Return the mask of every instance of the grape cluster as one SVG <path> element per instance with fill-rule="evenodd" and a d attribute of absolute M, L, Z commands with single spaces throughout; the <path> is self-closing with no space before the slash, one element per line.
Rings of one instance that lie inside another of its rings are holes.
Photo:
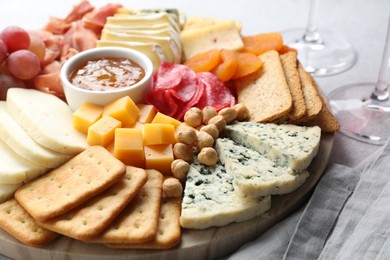
<path fill-rule="evenodd" d="M 0 32 L 0 64 L 3 64 L 6 68 L 11 76 L 21 80 L 30 80 L 37 76 L 41 70 L 41 61 L 43 60 L 45 53 L 45 45 L 42 39 L 33 35 L 29 35 L 29 33 L 22 28 L 17 26 L 9 26 Z"/>

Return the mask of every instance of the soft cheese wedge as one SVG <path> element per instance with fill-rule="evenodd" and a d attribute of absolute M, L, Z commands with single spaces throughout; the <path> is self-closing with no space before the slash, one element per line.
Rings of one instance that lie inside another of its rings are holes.
<path fill-rule="evenodd" d="M 98 40 L 97 43 L 97 47 L 121 47 L 133 49 L 139 51 L 143 53 L 150 58 L 153 64 L 154 70 L 157 71 L 161 62 L 162 61 L 166 61 L 167 59 L 161 47 L 161 45 L 155 43 L 135 42 L 124 41 L 102 40 Z"/>
<path fill-rule="evenodd" d="M 163 23 L 167 23 L 171 25 L 177 32 L 180 32 L 180 27 L 177 23 L 171 16 L 166 13 L 158 13 L 154 14 L 134 15 L 117 16 L 113 16 L 107 18 L 106 24 L 126 26 L 130 24 L 135 26 L 136 25 L 140 26 L 140 25 L 144 26 L 158 24 Z"/>
<path fill-rule="evenodd" d="M 238 143 L 242 144 L 255 150 L 264 156 L 273 161 L 280 166 L 291 168 L 295 171 L 300 171 L 307 168 L 318 151 L 321 134 L 321 130 L 318 126 L 309 127 L 290 125 L 264 124 L 252 122 L 241 122 L 225 126 L 225 132 L 226 136 Z"/>
<path fill-rule="evenodd" d="M 219 159 L 225 166 L 227 172 L 234 176 L 233 182 L 234 188 L 244 196 L 255 198 L 260 196 L 286 194 L 295 190 L 304 183 L 308 176 L 308 172 L 304 170 L 298 173 L 289 168 L 277 166 L 274 162 L 261 155 L 256 151 L 238 144 L 227 138 L 219 138 L 216 142 L 216 149 L 219 155 Z"/>
<path fill-rule="evenodd" d="M 240 222 L 248 220 L 261 215 L 269 209 L 271 204 L 270 196 L 255 198 L 244 197 L 235 191 L 233 184 L 233 176 L 227 173 L 223 165 L 219 163 L 212 167 L 201 165 L 195 160 L 191 165 L 187 178 L 182 205 L 180 221 L 182 228 L 203 229 L 215 226 L 223 226 L 233 222 Z"/>
<path fill-rule="evenodd" d="M 0 184 L 20 184 L 38 176 L 42 174 L 48 170 L 44 168 L 40 168 L 23 158 L 16 154 L 10 147 L 0 140 Z"/>
<path fill-rule="evenodd" d="M 55 96 L 31 89 L 12 88 L 7 91 L 7 111 L 13 118 L 36 142 L 45 147 L 58 153 L 73 155 L 79 153 L 88 147 L 85 135 L 73 128 L 72 117 L 72 111 L 65 102 Z"/>
<path fill-rule="evenodd" d="M 11 147 L 14 152 L 25 159 L 31 161 L 31 163 L 43 168 L 53 168 L 58 166 L 70 158 L 70 156 L 54 152 L 42 146 L 33 140 L 21 126 L 13 120 L 6 110 L 6 101 L 0 101 L 0 139 L 10 147 Z"/>
<path fill-rule="evenodd" d="M 163 37 L 150 35 L 134 34 L 118 32 L 115 32 L 104 30 L 103 29 L 101 39 L 104 40 L 122 41 L 127 42 L 155 43 L 159 44 L 167 58 L 167 61 L 173 63 L 179 63 L 181 56 L 181 50 L 177 43 L 173 38 L 169 37 Z"/>

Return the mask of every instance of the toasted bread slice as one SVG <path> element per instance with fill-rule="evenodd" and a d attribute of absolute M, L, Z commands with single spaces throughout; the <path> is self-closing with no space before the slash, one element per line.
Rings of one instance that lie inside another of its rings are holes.
<path fill-rule="evenodd" d="M 293 105 L 291 110 L 289 114 L 285 117 L 284 121 L 294 121 L 299 119 L 303 117 L 306 113 L 306 106 L 298 70 L 297 56 L 296 52 L 288 52 L 280 56 L 283 68 L 287 83 L 289 87 L 292 98 Z"/>
<path fill-rule="evenodd" d="M 322 131 L 323 132 L 327 133 L 331 133 L 335 132 L 339 130 L 340 126 L 337 120 L 331 111 L 325 99 L 322 95 L 319 95 L 322 103 L 322 107 L 319 113 L 315 117 L 304 123 L 307 126 L 314 126 L 316 125 L 320 127 Z M 320 93 L 319 87 L 318 86 L 314 80 L 315 79 L 312 79 L 314 87 L 316 88 L 318 93 Z"/>
<path fill-rule="evenodd" d="M 288 114 L 292 108 L 292 98 L 284 74 L 278 51 L 269 51 L 259 56 L 263 63 L 262 69 L 252 74 L 235 81 L 235 85 L 237 90 L 238 102 L 244 104 L 248 109 L 250 113 L 250 121 L 257 122 L 270 122 L 278 119 Z"/>
<path fill-rule="evenodd" d="M 305 122 L 312 119 L 316 116 L 318 115 L 321 110 L 322 106 L 322 102 L 320 97 L 320 93 L 317 90 L 314 84 L 314 80 L 308 72 L 306 72 L 301 63 L 298 62 L 298 71 L 300 79 L 306 106 L 306 112 L 305 116 L 299 119 L 295 120 L 294 120 L 290 123 L 300 123 Z"/>

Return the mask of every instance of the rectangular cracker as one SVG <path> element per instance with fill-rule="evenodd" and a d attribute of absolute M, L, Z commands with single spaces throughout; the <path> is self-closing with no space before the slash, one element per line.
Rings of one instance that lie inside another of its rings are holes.
<path fill-rule="evenodd" d="M 44 246 L 48 244 L 58 237 L 57 233 L 47 230 L 39 226 L 35 221 L 23 208 L 15 199 L 11 199 L 1 204 L 0 205 L 0 228 L 4 229 L 7 232 L 15 238 L 27 245 L 36 247 L 40 247 Z"/>
<path fill-rule="evenodd" d="M 297 54 L 298 53 L 290 51 L 280 56 L 284 72 L 290 91 L 292 98 L 292 108 L 289 114 L 285 118 L 286 120 L 293 121 L 299 119 L 305 115 L 306 111 L 305 99 L 304 98 L 299 75 L 298 71 Z"/>
<path fill-rule="evenodd" d="M 238 102 L 244 104 L 248 109 L 250 113 L 250 121 L 257 122 L 270 122 L 278 119 L 289 113 L 292 108 L 292 99 L 289 88 L 287 84 L 278 51 L 269 51 L 259 56 L 263 63 L 262 69 L 255 73 L 242 78 L 235 81 L 235 85 L 237 90 Z"/>
<path fill-rule="evenodd" d="M 111 224 L 100 235 L 93 239 L 89 240 L 85 240 L 85 242 L 94 243 L 141 243 L 152 240 L 156 237 L 162 196 L 163 175 L 159 172 L 155 170 L 146 170 L 148 175 L 148 180 L 141 190 L 131 202 Z"/>
<path fill-rule="evenodd" d="M 96 236 L 104 230 L 114 219 L 128 204 L 132 200 L 147 181 L 147 174 L 145 170 L 127 165 L 127 171 L 123 178 L 106 190 L 80 206 L 63 215 L 54 218 L 43 222 L 37 222 L 43 227 L 56 232 L 76 239 L 83 240 L 90 239 Z"/>
<path fill-rule="evenodd" d="M 113 248 L 121 248 L 144 249 L 166 249 L 171 248 L 177 245 L 181 242 L 181 229 L 180 225 L 181 201 L 181 197 L 167 198 L 167 197 L 163 199 L 161 207 L 159 219 L 158 230 L 156 237 L 152 240 L 144 243 L 136 243 L 130 244 L 122 243 L 104 244 L 108 247 Z"/>
<path fill-rule="evenodd" d="M 39 178 L 19 188 L 15 193 L 15 197 L 18 201 L 35 220 L 41 222 L 65 213 L 78 206 L 103 191 L 122 178 L 126 172 L 126 166 L 121 162 L 110 154 L 106 149 L 100 146 L 94 146 L 87 149 L 69 161 L 58 168 Z"/>
<path fill-rule="evenodd" d="M 291 123 L 301 123 L 309 120 L 313 118 L 317 115 L 318 115 L 321 110 L 322 106 L 322 102 L 319 94 L 314 84 L 314 80 L 308 72 L 307 73 L 300 62 L 298 65 L 298 71 L 300 79 L 306 106 L 306 112 L 305 116 L 297 120 L 295 120 Z"/>

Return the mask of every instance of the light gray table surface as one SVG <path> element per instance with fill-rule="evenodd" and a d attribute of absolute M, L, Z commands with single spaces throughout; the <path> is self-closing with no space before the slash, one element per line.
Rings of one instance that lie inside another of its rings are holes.
<path fill-rule="evenodd" d="M 332 91 L 344 85 L 363 82 L 375 82 L 377 79 L 384 46 L 385 37 L 390 11 L 390 0 L 322 0 L 319 4 L 319 28 L 329 29 L 341 34 L 352 43 L 358 53 L 357 63 L 347 71 L 333 76 L 315 77 L 323 92 L 326 96 Z M 306 27 L 310 0 L 204 0 L 149 0 L 145 1 L 105 0 L 91 0 L 92 5 L 101 6 L 109 2 L 121 3 L 130 8 L 169 7 L 174 7 L 179 9 L 189 16 L 199 16 L 238 20 L 242 22 L 244 35 L 273 31 L 282 31 L 288 29 Z M 27 29 L 39 29 L 47 22 L 50 16 L 64 17 L 78 1 L 74 0 L 65 1 L 53 0 L 30 1 L 26 0 L 0 0 L 0 30 L 9 25 L 19 25 Z M 333 149 L 328 165 L 335 163 L 353 167 L 379 147 L 374 145 L 369 145 L 355 141 L 337 132 L 335 136 Z M 9 258 L 0 255 L 0 260 Z"/>

